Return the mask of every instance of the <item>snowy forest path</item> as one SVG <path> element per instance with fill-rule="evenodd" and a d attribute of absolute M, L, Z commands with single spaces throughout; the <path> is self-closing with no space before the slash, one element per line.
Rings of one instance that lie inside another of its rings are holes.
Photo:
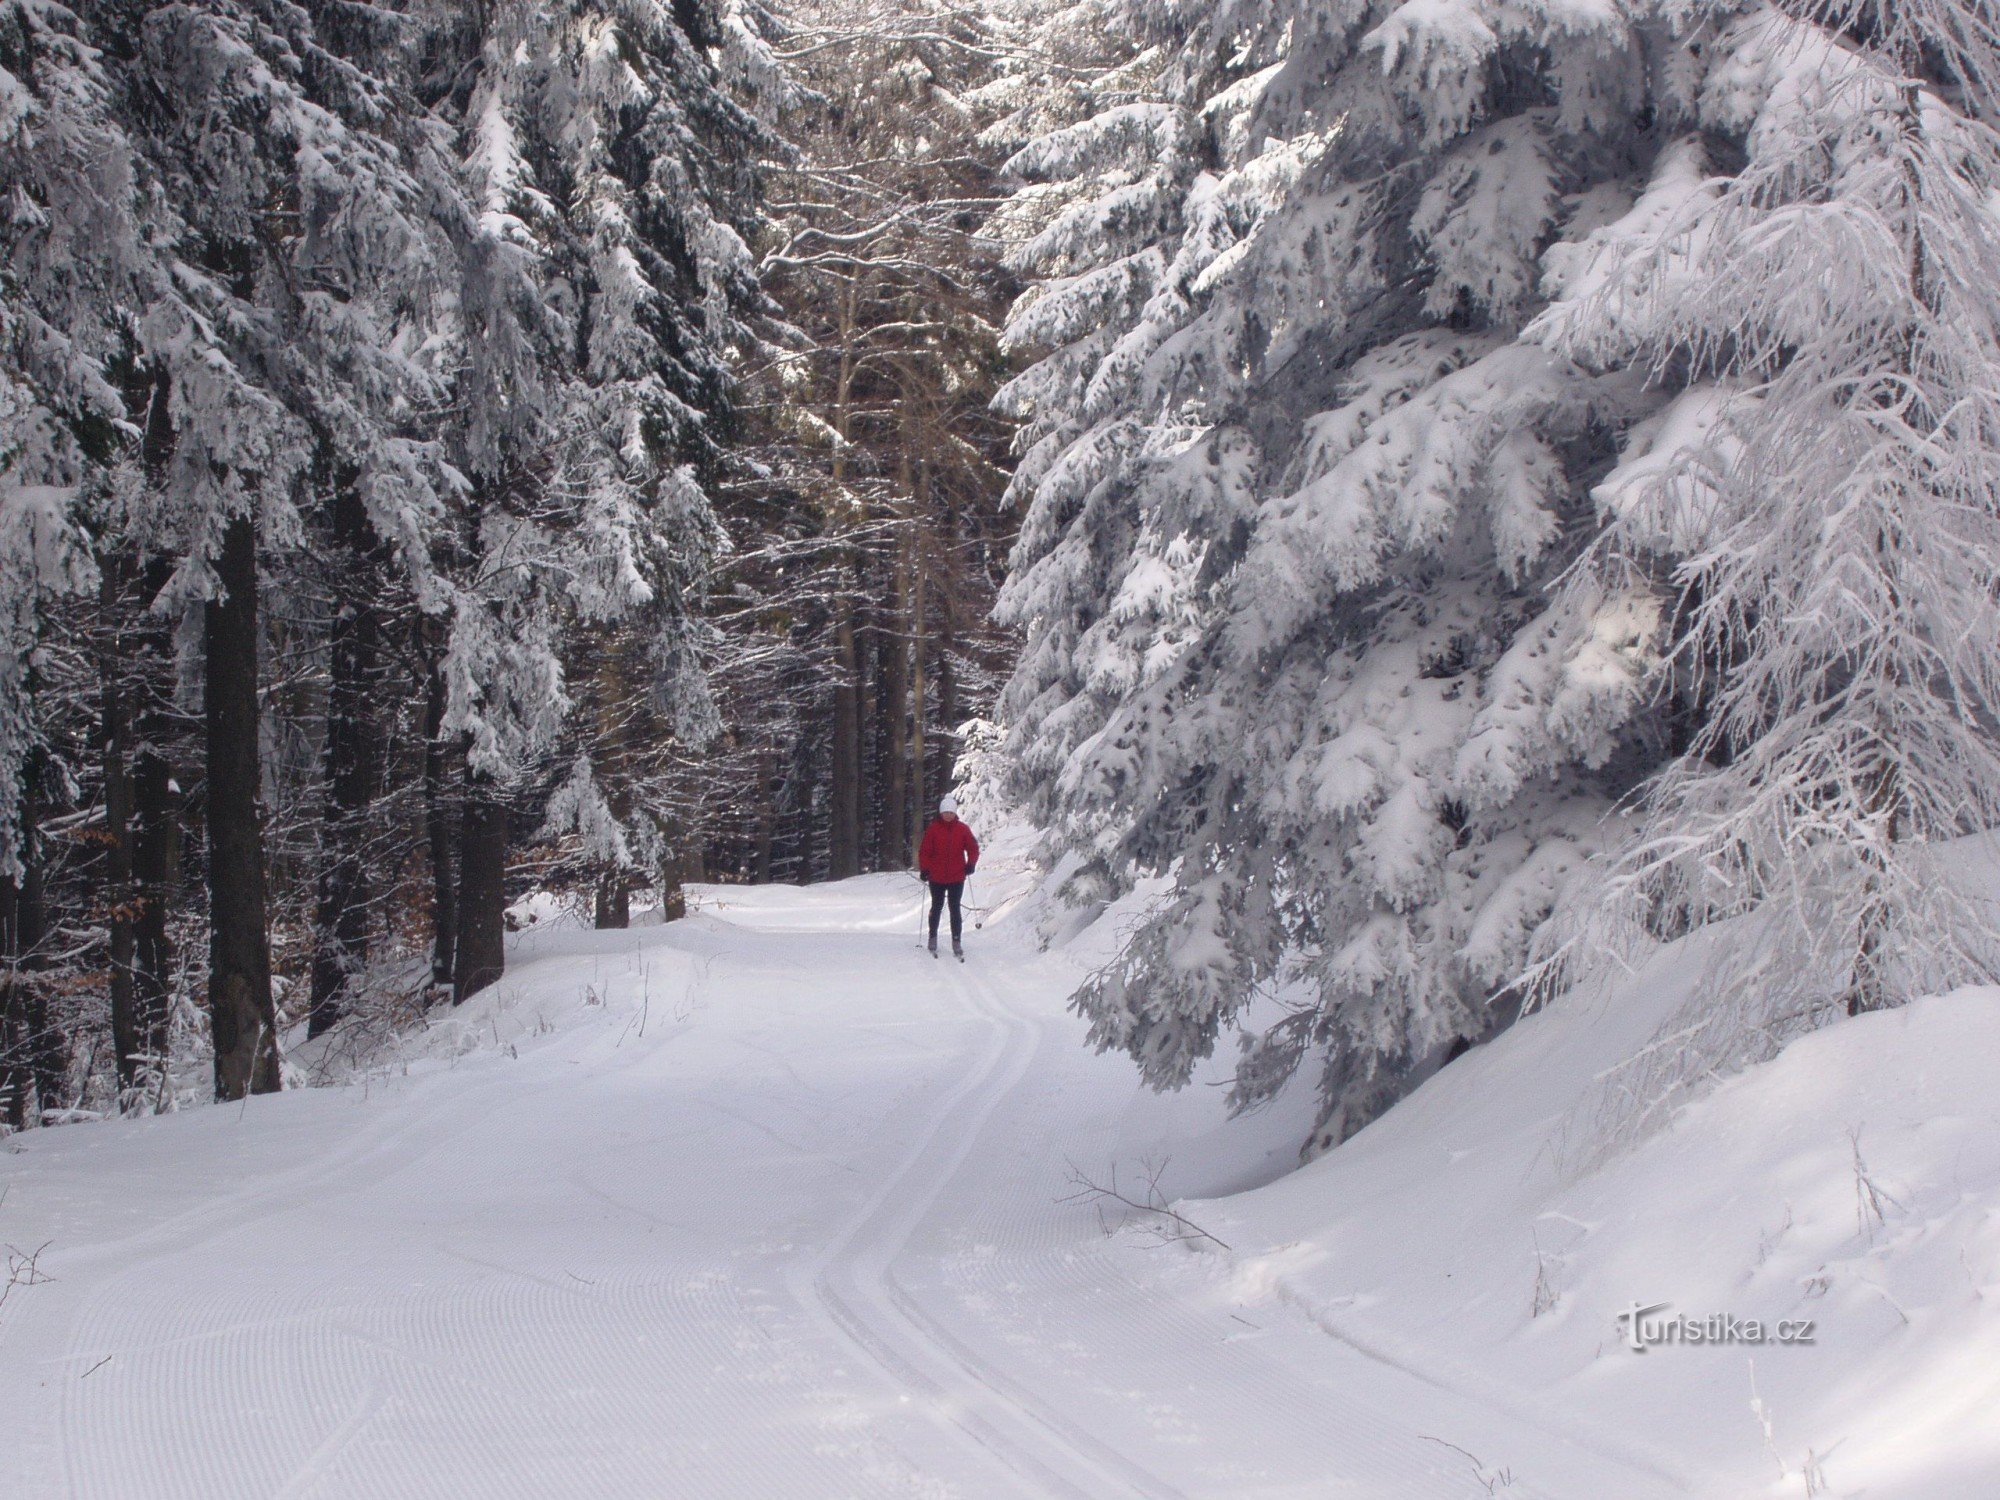
<path fill-rule="evenodd" d="M 1261 1500 L 1346 1495 L 1383 1500 L 1473 1500 L 1492 1492 L 1465 1454 L 1503 1465 L 1519 1421 L 1368 1358 L 1236 1284 L 1228 1258 L 1104 1229 L 1073 1179 L 1151 1169 L 1169 1195 L 1220 1193 L 1270 1176 L 1291 1158 L 1296 1121 L 1224 1122 L 1211 1090 L 1165 1099 L 1139 1091 L 1126 1063 L 1089 1054 L 1063 1004 L 1074 965 L 989 928 L 964 966 L 936 963 L 912 943 L 908 884 L 875 877 L 807 890 L 715 888 L 689 921 L 604 934 L 553 924 L 520 937 L 504 984 L 440 1019 L 393 1075 L 171 1117 L 31 1134 L 0 1159 L 0 1243 L 40 1246 L 47 1283 L 14 1288 L 0 1321 L 0 1492 L 23 1497 L 445 1496 L 921 1497 L 925 1500 Z M 1582 1448 L 1560 1448 L 1566 1471 L 1504 1492 L 1649 1500 L 1669 1489 Z"/>

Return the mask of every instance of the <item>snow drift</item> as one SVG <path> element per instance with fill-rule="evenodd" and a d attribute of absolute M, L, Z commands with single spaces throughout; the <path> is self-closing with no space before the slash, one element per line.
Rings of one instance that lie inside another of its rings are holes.
<path fill-rule="evenodd" d="M 1987 1499 L 2000 1491 L 2000 1297 L 2000 1106 L 1992 1086 L 2000 1050 L 2000 988 L 1968 988 L 1816 1031 L 1692 1103 L 1638 1147 L 1591 1166 L 1602 1081 L 1659 1034 L 1711 972 L 1712 932 L 1662 949 L 1632 978 L 1534 1016 L 1442 1070 L 1402 1104 L 1331 1153 L 1267 1187 L 1182 1209 L 1235 1248 L 1223 1263 L 1228 1294 L 1291 1305 L 1332 1335 L 1386 1362 L 1618 1452 L 1695 1493 Z M 1736 1335 L 1737 1342 L 1675 1342 L 1636 1352 L 1627 1333 L 1635 1306 L 1652 1326 L 1677 1317 Z M 1478 1453 L 1481 1473 L 1532 1481 L 1533 1455 Z M 1777 1343 L 1776 1325 L 1808 1322 L 1812 1341 Z M 1740 1341 L 1754 1319 L 1766 1342 Z"/>

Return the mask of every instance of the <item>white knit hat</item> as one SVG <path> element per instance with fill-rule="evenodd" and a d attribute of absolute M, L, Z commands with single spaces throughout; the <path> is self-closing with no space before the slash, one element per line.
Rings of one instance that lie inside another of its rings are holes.
<path fill-rule="evenodd" d="M 946 794 L 939 803 L 939 812 L 945 812 L 956 813 L 958 809 L 958 802 L 954 795 Z"/>

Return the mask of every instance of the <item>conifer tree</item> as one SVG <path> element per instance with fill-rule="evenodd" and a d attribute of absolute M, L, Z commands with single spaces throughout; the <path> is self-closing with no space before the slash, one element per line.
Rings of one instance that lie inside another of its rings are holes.
<path fill-rule="evenodd" d="M 2000 552 L 2000 241 L 1990 207 L 2000 182 L 1992 21 L 1969 7 L 1946 4 L 1890 8 L 1693 9 L 1681 23 L 1706 60 L 1687 133 L 1662 155 L 1636 209 L 1550 260 L 1557 300 L 1529 331 L 1549 349 L 1586 363 L 1688 371 L 1688 386 L 1659 417 L 1630 434 L 1621 466 L 1597 491 L 1611 530 L 1571 595 L 1626 589 L 1663 622 L 1657 693 L 1700 705 L 1686 741 L 1651 783 L 1604 879 L 1578 891 L 1549 946 L 1560 978 L 1641 942 L 1735 917 L 1735 936 L 1699 1007 L 1671 1024 L 1678 1038 L 1607 1082 L 1604 1125 L 1615 1139 L 1715 1071 L 1759 1058 L 1801 1028 L 2000 973 L 1990 920 L 1955 868 L 1950 842 L 2000 822 L 2000 629 L 1991 602 Z"/>

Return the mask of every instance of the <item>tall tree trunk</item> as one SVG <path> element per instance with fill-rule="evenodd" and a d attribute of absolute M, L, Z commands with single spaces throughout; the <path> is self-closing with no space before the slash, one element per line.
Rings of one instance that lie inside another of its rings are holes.
<path fill-rule="evenodd" d="M 952 783 L 952 760 L 957 742 L 957 729 L 960 714 L 957 676 L 953 666 L 955 635 L 951 604 L 947 597 L 942 608 L 938 653 L 938 716 L 941 759 L 939 786 L 948 790 Z"/>
<path fill-rule="evenodd" d="M 860 662 L 856 644 L 853 604 L 856 582 L 841 589 L 834 602 L 836 654 L 830 776 L 829 839 L 829 876 L 839 880 L 859 873 L 861 846 Z M 837 525 L 847 525 L 845 481 L 852 416 L 851 407 L 856 366 L 854 342 L 859 306 L 857 281 L 849 276 L 843 280 L 838 327 L 839 366 L 836 380 L 831 424 L 841 440 L 834 448 L 831 463 Z"/>
<path fill-rule="evenodd" d="M 138 1086 L 149 1068 L 164 1065 L 173 951 L 167 925 L 179 849 L 177 799 L 164 743 L 168 731 L 159 675 L 171 669 L 172 638 L 162 624 L 152 620 L 144 628 L 108 639 L 100 659 L 103 730 L 103 771 L 108 847 L 106 874 L 112 1027 L 116 1073 L 121 1091 Z M 107 612 L 146 611 L 171 572 L 165 563 L 154 563 L 134 590 L 129 557 L 107 558 L 102 565 Z"/>
<path fill-rule="evenodd" d="M 858 596 L 861 600 L 855 610 L 857 677 L 856 783 L 858 868 L 864 872 L 876 869 L 876 838 L 879 834 L 880 798 L 869 794 L 880 786 L 883 739 L 879 717 L 882 639 L 876 613 L 866 601 L 872 598 L 872 590 Z"/>
<path fill-rule="evenodd" d="M 40 950 L 48 932 L 38 833 L 40 809 L 36 786 L 41 778 L 38 756 L 32 758 L 20 808 L 20 876 L 0 876 L 0 1015 L 0 1101 L 11 1129 L 22 1129 L 56 1104 L 68 1060 L 61 1036 L 50 1022 L 46 992 L 37 978 L 46 958 Z M 28 1109 L 31 1093 L 36 1107 Z"/>
<path fill-rule="evenodd" d="M 896 871 L 905 867 L 908 841 L 909 739 L 907 729 L 907 622 L 909 611 L 910 577 L 909 536 L 906 528 L 897 548 L 893 607 L 880 634 L 881 684 L 879 700 L 881 723 L 881 818 L 876 845 L 876 869 Z"/>
<path fill-rule="evenodd" d="M 279 1090 L 281 1084 L 270 971 L 260 808 L 257 563 L 254 528 L 246 517 L 228 522 L 216 571 L 223 594 L 205 605 L 206 726 L 210 916 L 209 998 L 217 1098 L 227 1100 Z"/>
<path fill-rule="evenodd" d="M 663 922 L 679 920 L 687 915 L 686 885 L 691 863 L 699 871 L 698 857 L 692 857 L 684 851 L 686 833 L 677 825 L 668 831 L 675 842 L 674 852 L 665 863 L 658 876 L 659 884 L 658 893 L 660 918 Z"/>
<path fill-rule="evenodd" d="M 622 930 L 630 927 L 630 884 L 623 871 L 601 876 L 595 889 L 594 912 L 594 927 L 600 930 Z"/>
<path fill-rule="evenodd" d="M 467 777 L 460 828 L 457 909 L 457 940 L 453 984 L 453 1003 L 458 1003 L 497 982 L 504 972 L 505 903 L 505 872 L 508 847 L 508 812 L 498 787 L 484 777 L 474 774 Z"/>
<path fill-rule="evenodd" d="M 135 1086 L 145 1048 L 138 1011 L 135 964 L 140 896 L 136 884 L 136 834 L 132 697 L 124 663 L 125 643 L 107 626 L 99 651 L 103 762 L 102 767 L 107 844 L 104 898 L 107 904 L 108 979 L 115 1072 L 121 1093 Z M 129 561 L 123 555 L 103 558 L 100 569 L 100 603 L 107 622 L 119 618 L 128 605 Z"/>
<path fill-rule="evenodd" d="M 440 661 L 431 661 L 428 671 L 425 716 L 424 794 L 427 854 L 431 877 L 432 954 L 431 981 L 434 989 L 453 986 L 457 943 L 457 885 L 455 824 L 449 781 L 450 750 L 442 730 L 448 692 Z"/>
<path fill-rule="evenodd" d="M 605 631 L 592 655 L 595 669 L 586 680 L 594 698 L 596 729 L 591 748 L 594 768 L 611 813 L 621 826 L 629 826 L 632 806 L 629 771 L 634 707 L 626 652 L 612 632 Z M 594 926 L 601 930 L 628 929 L 635 871 L 608 859 L 595 872 Z"/>
<path fill-rule="evenodd" d="M 861 830 L 859 661 L 856 646 L 852 600 L 845 591 L 835 602 L 835 642 L 836 648 L 833 734 L 831 760 L 829 874 L 836 880 L 860 873 Z"/>
<path fill-rule="evenodd" d="M 170 1000 L 176 959 L 167 923 L 179 883 L 182 846 L 181 799 L 168 754 L 179 730 L 172 700 L 178 650 L 173 625 L 152 608 L 172 580 L 175 569 L 169 558 L 155 555 L 142 569 L 136 615 L 143 623 L 130 635 L 126 678 L 138 703 L 132 722 L 137 738 L 131 763 L 133 827 L 132 876 L 135 909 L 132 979 L 140 1055 L 154 1062 L 164 1086 L 167 1059 Z M 161 485 L 174 444 L 170 375 L 163 366 L 156 371 L 141 453 L 150 484 Z"/>
<path fill-rule="evenodd" d="M 774 787 L 775 772 L 773 751 L 767 747 L 758 753 L 758 794 L 754 851 L 751 879 L 758 884 L 770 883 L 772 876 L 775 835 L 778 812 Z"/>
<path fill-rule="evenodd" d="M 107 621 L 138 620 L 136 629 L 107 628 L 98 667 L 103 704 L 104 790 L 110 847 L 108 865 L 110 976 L 114 1062 L 121 1092 L 140 1085 L 149 1066 L 164 1069 L 173 951 L 166 924 L 178 865 L 180 822 L 167 748 L 173 730 L 166 700 L 176 655 L 171 627 L 151 610 L 174 571 L 166 558 L 155 557 L 140 571 L 131 554 L 122 552 L 101 560 L 102 601 Z M 169 376 L 163 368 L 152 374 L 141 454 L 150 482 L 159 483 L 173 451 Z"/>
<path fill-rule="evenodd" d="M 382 737 L 376 723 L 381 621 L 366 574 L 374 547 L 362 500 L 351 484 L 342 484 L 334 500 L 333 523 L 346 574 L 331 631 L 325 748 L 326 811 L 322 827 L 322 864 L 317 895 L 308 1033 L 315 1038 L 330 1029 L 345 1012 L 351 980 L 365 967 L 369 949 L 371 894 L 366 860 L 370 809 L 381 781 Z"/>
<path fill-rule="evenodd" d="M 928 556 L 924 543 L 929 501 L 929 466 L 918 462 L 916 503 L 913 509 L 911 545 L 912 553 L 910 604 L 907 629 L 911 663 L 911 742 L 910 764 L 912 817 L 904 857 L 913 865 L 930 808 L 926 760 L 928 749 L 926 730 L 927 701 L 925 595 Z"/>
<path fill-rule="evenodd" d="M 163 1076 L 166 1065 L 170 1000 L 175 957 L 167 923 L 180 870 L 181 844 L 180 800 L 164 748 L 165 707 L 151 694 L 139 721 L 141 736 L 132 776 L 135 821 L 132 876 L 136 907 L 132 976 L 139 1056 L 151 1062 Z"/>

